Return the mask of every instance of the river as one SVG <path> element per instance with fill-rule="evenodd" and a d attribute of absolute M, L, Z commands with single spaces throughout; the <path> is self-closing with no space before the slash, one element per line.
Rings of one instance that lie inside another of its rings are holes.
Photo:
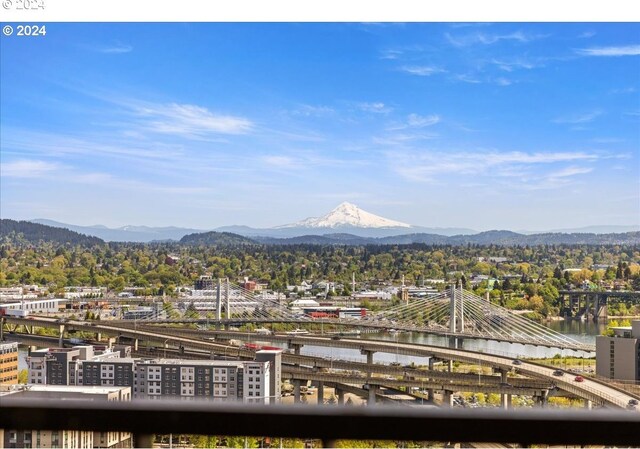
<path fill-rule="evenodd" d="M 581 351 L 563 350 L 538 346 L 509 343 L 503 342 L 467 339 L 462 342 L 461 348 L 470 350 L 514 357 L 531 358 L 550 358 L 558 354 L 562 356 L 594 357 L 595 353 Z M 607 328 L 604 323 L 583 322 L 576 320 L 555 321 L 545 324 L 550 328 L 582 343 L 595 344 L 595 337 L 603 332 Z M 378 332 L 369 334 L 362 334 L 361 339 L 374 339 L 441 346 L 448 346 L 448 338 L 425 334 L 404 332 L 400 333 Z M 365 357 L 357 350 L 306 346 L 302 348 L 302 354 L 356 361 L 365 361 Z M 425 359 L 394 354 L 375 353 L 373 361 L 407 364 L 413 363 L 420 364 L 425 364 Z"/>

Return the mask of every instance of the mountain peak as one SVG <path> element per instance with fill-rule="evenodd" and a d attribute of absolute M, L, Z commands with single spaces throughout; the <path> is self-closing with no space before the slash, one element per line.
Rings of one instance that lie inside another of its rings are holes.
<path fill-rule="evenodd" d="M 302 221 L 282 226 L 280 228 L 302 227 L 315 228 L 328 228 L 347 227 L 370 228 L 392 228 L 397 227 L 410 228 L 411 225 L 379 216 L 368 212 L 349 202 L 343 202 L 324 216 L 308 218 Z"/>

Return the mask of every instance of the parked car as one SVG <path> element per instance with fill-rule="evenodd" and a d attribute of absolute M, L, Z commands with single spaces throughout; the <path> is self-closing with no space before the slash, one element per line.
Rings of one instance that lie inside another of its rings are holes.
<path fill-rule="evenodd" d="M 556 376 L 560 377 L 564 375 L 564 372 L 560 370 L 555 370 L 553 373 L 554 376 Z"/>
<path fill-rule="evenodd" d="M 584 377 L 580 376 L 576 376 L 574 380 L 576 381 L 574 382 L 584 382 Z"/>

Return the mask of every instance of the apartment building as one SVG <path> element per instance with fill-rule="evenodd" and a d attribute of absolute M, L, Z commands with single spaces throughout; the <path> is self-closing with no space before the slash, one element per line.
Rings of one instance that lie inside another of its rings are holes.
<path fill-rule="evenodd" d="M 613 328 L 614 336 L 596 336 L 596 374 L 600 376 L 612 379 L 631 381 L 640 381 L 640 320 L 634 320 L 631 327 L 619 327 Z"/>
<path fill-rule="evenodd" d="M 33 351 L 28 358 L 29 383 L 39 385 L 73 385 L 115 387 L 131 387 L 134 399 L 153 399 L 168 398 L 189 400 L 206 398 L 217 401 L 236 401 L 270 403 L 280 401 L 280 379 L 281 351 L 257 351 L 256 361 L 158 359 L 139 359 L 120 356 L 129 354 L 125 349 L 112 351 L 105 348 L 96 351 L 90 346 L 78 346 L 71 348 L 55 348 Z"/>
<path fill-rule="evenodd" d="M 170 398 L 190 400 L 195 399 L 205 399 L 217 401 L 236 401 L 269 403 L 270 397 L 270 367 L 269 362 L 252 362 L 209 360 L 158 359 L 156 360 L 138 360 L 135 365 L 133 389 L 135 398 L 146 399 L 159 399 Z"/>
<path fill-rule="evenodd" d="M 21 430 L 3 429 L 0 441 L 0 447 L 11 448 L 119 448 L 132 448 L 132 441 L 131 434 L 127 432 L 100 432 L 69 430 Z M 0 393 L 0 399 L 10 397 L 43 400 L 67 400 L 72 399 L 96 401 L 131 401 L 131 387 L 92 387 L 60 385 L 41 385 L 15 386 L 5 386 Z"/>
<path fill-rule="evenodd" d="M 9 343 L 0 343 L 0 385 L 7 384 L 18 384 L 18 342 L 11 342 Z"/>
<path fill-rule="evenodd" d="M 28 370 L 28 382 L 32 384 L 55 385 L 118 385 L 112 382 L 95 382 L 89 367 L 94 366 L 90 364 L 86 368 L 82 365 L 86 362 L 110 362 L 113 367 L 134 363 L 129 359 L 124 359 L 120 356 L 127 351 L 126 347 L 120 345 L 114 346 L 113 350 L 104 346 L 81 345 L 70 348 L 48 348 L 32 351 L 27 358 Z M 131 384 L 123 383 L 119 386 L 131 386 Z M 103 376 L 105 380 L 116 379 Z M 84 383 L 85 373 L 88 383 Z"/>

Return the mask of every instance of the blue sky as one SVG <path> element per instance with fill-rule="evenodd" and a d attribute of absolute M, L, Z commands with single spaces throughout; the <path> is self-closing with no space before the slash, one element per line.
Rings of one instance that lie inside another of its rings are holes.
<path fill-rule="evenodd" d="M 208 229 L 224 225 L 274 226 L 325 213 L 345 200 L 373 213 L 414 225 L 482 229 L 542 230 L 603 224 L 640 225 L 640 25 L 619 23 L 377 24 L 75 24 L 51 23 L 44 38 L 1 37 L 1 181 L 2 217 L 18 219 L 47 218 L 75 224 L 184 226 Z"/>

